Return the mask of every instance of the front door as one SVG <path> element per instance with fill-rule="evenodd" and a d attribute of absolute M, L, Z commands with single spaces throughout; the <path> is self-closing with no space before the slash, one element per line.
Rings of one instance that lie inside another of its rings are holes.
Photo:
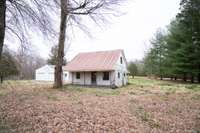
<path fill-rule="evenodd" d="M 91 75 L 91 79 L 92 85 L 96 85 L 96 72 L 92 72 Z"/>

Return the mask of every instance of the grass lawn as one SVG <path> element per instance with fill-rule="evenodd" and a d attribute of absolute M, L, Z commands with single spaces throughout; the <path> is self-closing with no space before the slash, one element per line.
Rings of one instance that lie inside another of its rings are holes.
<path fill-rule="evenodd" d="M 52 84 L 48 83 L 32 81 L 7 81 L 0 85 L 0 133 L 8 133 L 6 132 L 21 133 L 26 132 L 33 133 L 37 132 L 41 133 L 46 132 L 65 132 L 75 133 L 80 132 L 110 132 L 119 133 L 139 132 L 144 133 L 155 132 L 192 133 L 196 133 L 200 132 L 200 84 L 187 84 L 156 80 L 143 77 L 137 77 L 134 79 L 129 79 L 130 85 L 119 89 L 97 88 L 92 88 L 68 85 L 58 90 L 51 88 Z"/>

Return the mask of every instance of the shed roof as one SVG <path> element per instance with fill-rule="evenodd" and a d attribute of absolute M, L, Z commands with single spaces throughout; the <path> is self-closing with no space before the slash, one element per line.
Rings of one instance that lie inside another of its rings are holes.
<path fill-rule="evenodd" d="M 113 50 L 111 51 L 102 51 L 94 52 L 80 53 L 71 60 L 64 68 L 64 70 L 73 72 L 80 71 L 78 72 L 85 71 L 109 71 L 114 70 L 114 66 L 117 62 L 119 58 L 121 52 L 122 54 L 123 50 Z"/>
<path fill-rule="evenodd" d="M 41 72 L 46 71 L 46 72 L 50 71 L 54 71 L 55 65 L 49 65 L 47 64 L 35 70 L 38 72 Z"/>

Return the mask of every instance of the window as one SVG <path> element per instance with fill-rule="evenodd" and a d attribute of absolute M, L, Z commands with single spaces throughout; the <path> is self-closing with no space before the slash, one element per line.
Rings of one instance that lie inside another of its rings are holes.
<path fill-rule="evenodd" d="M 120 63 L 123 64 L 123 59 L 124 58 L 120 57 Z"/>
<path fill-rule="evenodd" d="M 120 78 L 120 73 L 118 71 L 118 78 Z"/>
<path fill-rule="evenodd" d="M 109 72 L 104 72 L 103 75 L 103 80 L 109 80 Z"/>
<path fill-rule="evenodd" d="M 76 75 L 76 79 L 80 79 L 80 72 L 77 72 Z"/>

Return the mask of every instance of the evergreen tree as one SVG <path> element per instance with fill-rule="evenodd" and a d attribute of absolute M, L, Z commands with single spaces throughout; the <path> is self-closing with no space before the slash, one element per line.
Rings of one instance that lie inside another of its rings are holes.
<path fill-rule="evenodd" d="M 128 66 L 128 70 L 131 76 L 134 78 L 134 77 L 138 72 L 138 70 L 136 64 L 134 62 L 130 62 Z"/>
<path fill-rule="evenodd" d="M 155 36 L 151 41 L 152 47 L 149 52 L 145 58 L 145 65 L 147 69 L 146 70 L 147 74 L 154 75 L 154 76 L 158 76 L 162 79 L 165 73 L 165 58 L 166 44 L 164 32 L 162 30 L 158 30 L 155 35 Z"/>
<path fill-rule="evenodd" d="M 185 32 L 184 27 L 181 26 L 179 20 L 177 19 L 173 21 L 172 22 L 169 27 L 168 32 L 169 30 L 169 34 L 167 36 L 167 40 L 166 38 L 167 43 L 166 60 L 168 63 L 168 73 L 173 77 L 179 77 L 183 75 L 184 79 L 185 80 L 186 80 L 186 76 L 188 72 L 185 68 L 189 67 L 187 66 L 187 62 L 189 61 L 186 61 L 188 57 L 187 58 L 188 54 L 187 55 L 188 50 L 183 47 L 186 46 L 187 46 L 187 42 L 185 38 L 187 38 L 187 34 Z"/>
<path fill-rule="evenodd" d="M 188 55 L 187 58 L 189 58 L 185 61 L 187 61 L 185 71 L 190 72 L 191 80 L 191 82 L 194 82 L 194 76 L 198 76 L 198 80 L 200 83 L 200 59 L 199 61 L 200 53 L 200 1 L 198 0 L 182 0 L 180 6 L 181 4 L 181 11 L 177 16 L 177 17 L 180 21 L 180 24 L 184 30 L 185 35 L 187 35 L 185 38 L 185 44 L 182 48 L 183 52 Z"/>
<path fill-rule="evenodd" d="M 4 52 L 3 52 L 1 61 L 0 62 L 0 77 L 1 83 L 3 83 L 3 79 L 9 76 L 15 75 L 19 73 L 18 72 L 17 68 L 16 63 L 13 56 L 8 52 L 10 51 L 6 51 Z"/>
<path fill-rule="evenodd" d="M 49 54 L 49 59 L 47 61 L 48 64 L 52 65 L 56 65 L 56 64 L 58 60 L 58 53 L 57 55 L 58 50 L 58 46 L 56 45 L 53 47 L 52 47 L 50 55 Z M 66 59 L 64 57 L 63 64 L 64 65 L 68 64 L 67 63 Z"/>
<path fill-rule="evenodd" d="M 169 25 L 167 34 L 162 34 L 158 32 L 155 37 L 151 42 L 152 43 L 152 47 L 148 53 L 145 59 L 145 67 L 148 73 L 153 74 L 162 78 L 162 76 L 169 77 L 175 77 L 175 79 L 178 77 L 182 77 L 184 81 L 187 81 L 188 76 L 190 78 L 192 83 L 195 81 L 195 77 L 198 77 L 198 81 L 200 82 L 200 59 L 199 61 L 200 53 L 200 0 L 182 0 L 180 4 L 181 8 L 180 9 L 180 13 L 177 15 L 175 20 Z"/>

